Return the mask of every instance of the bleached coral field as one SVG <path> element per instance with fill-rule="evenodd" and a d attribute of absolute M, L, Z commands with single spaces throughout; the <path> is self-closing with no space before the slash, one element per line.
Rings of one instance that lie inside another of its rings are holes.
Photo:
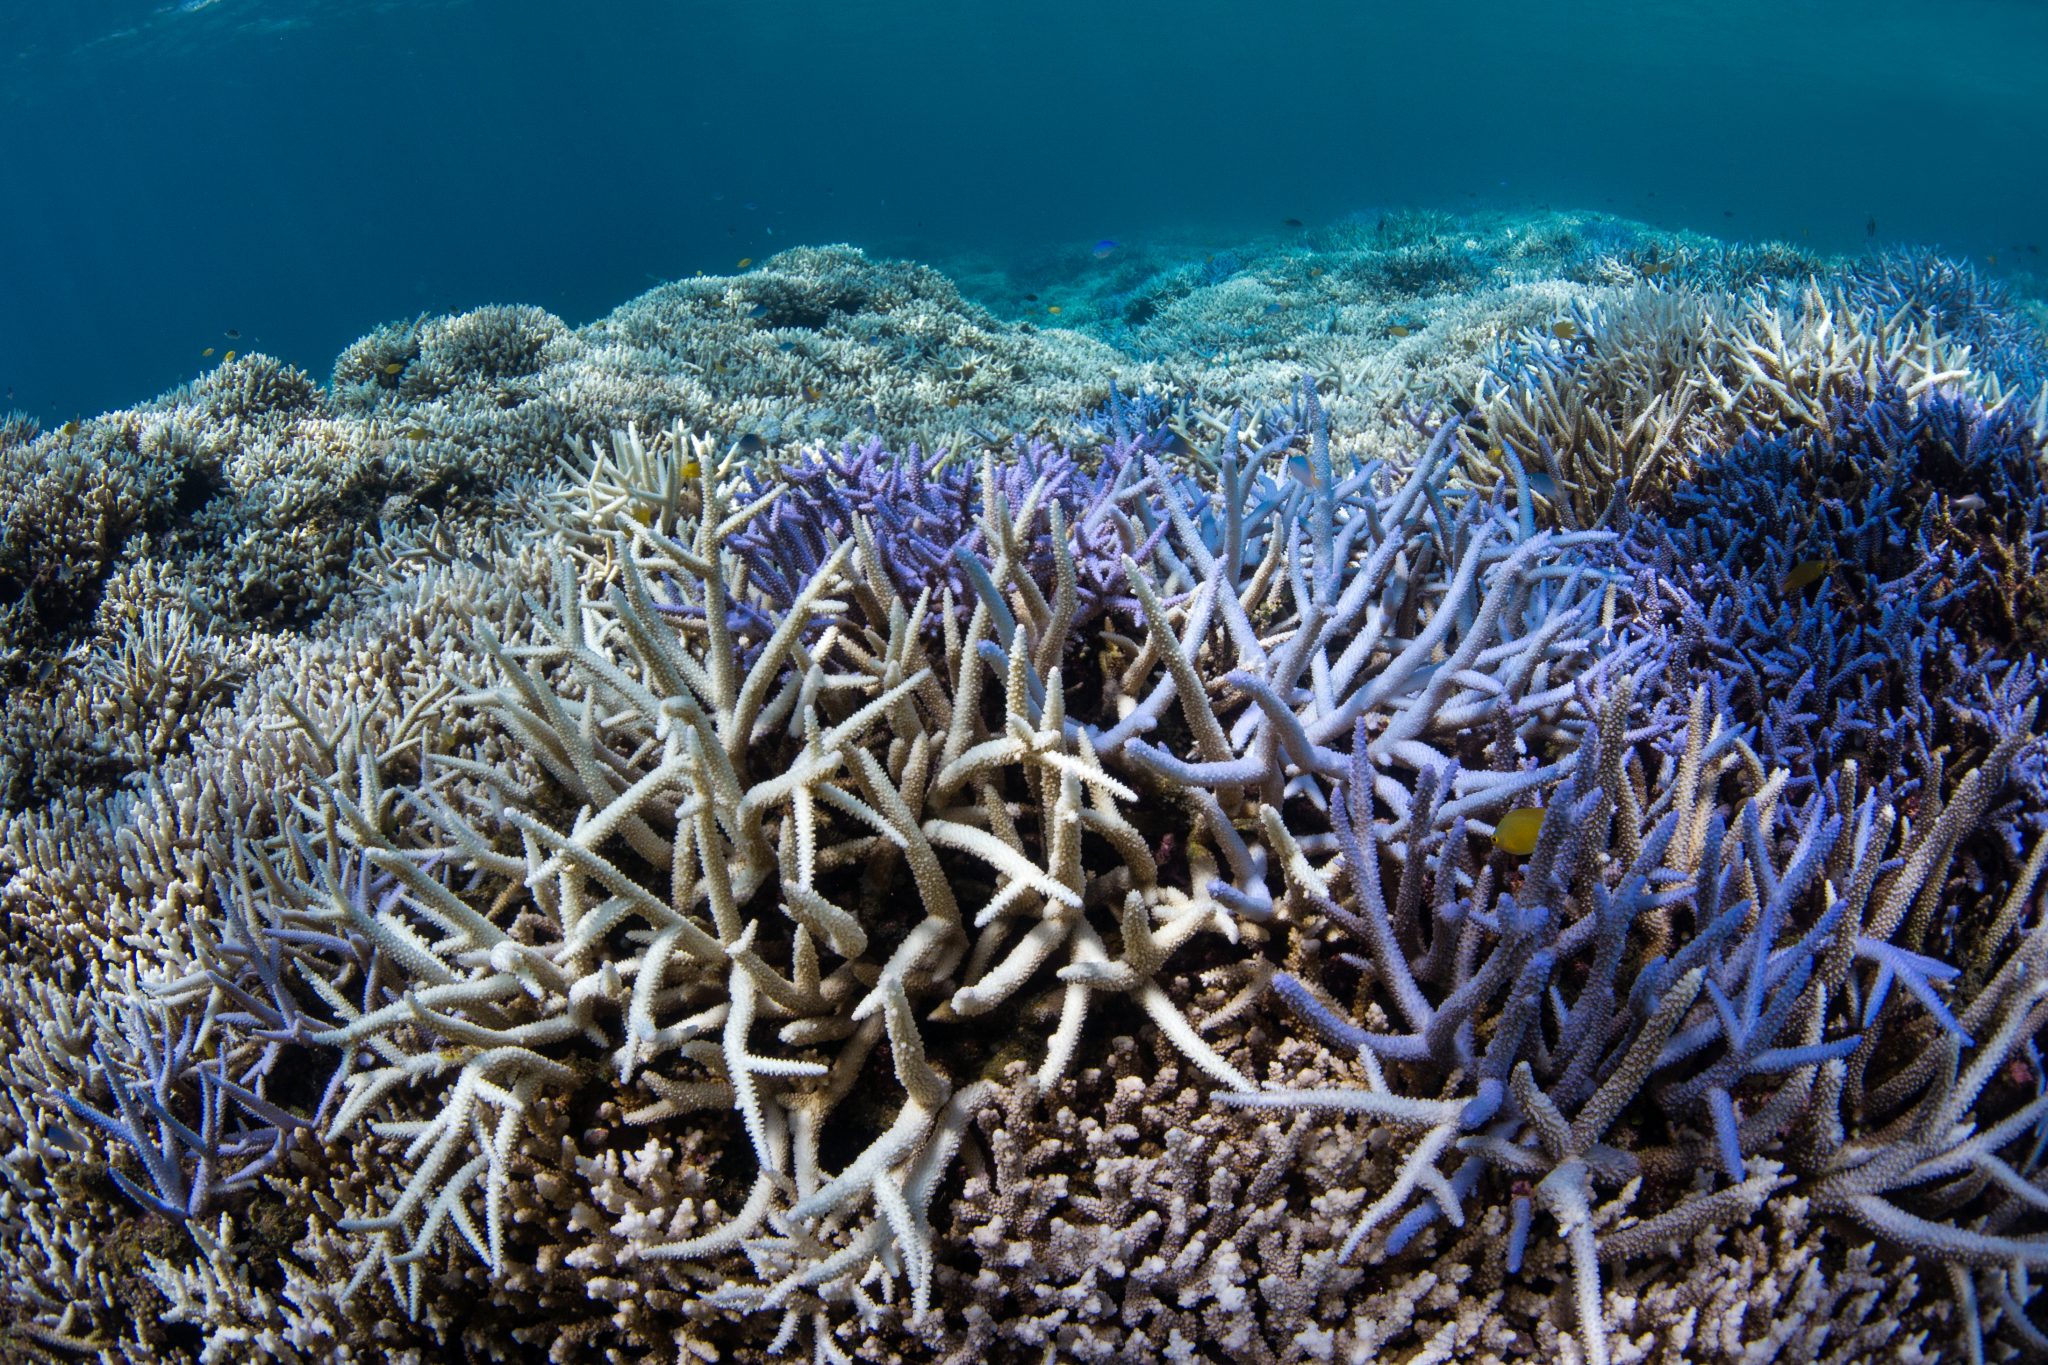
<path fill-rule="evenodd" d="M 992 312 L 935 269 L 801 247 L 735 276 L 668 283 L 583 328 L 519 305 L 382 326 L 342 353 L 326 383 L 262 354 L 232 357 L 161 399 L 54 429 L 0 424 L 0 1261 L 0 1342 L 18 1359 L 137 1361 L 1297 1361 L 1994 1361 L 2048 1354 L 2030 1279 L 2048 1267 L 2048 941 L 2039 892 L 2048 851 L 2048 341 L 2025 289 L 1926 251 L 1845 260 L 1661 233 L 1597 215 L 1387 215 L 1238 247 L 947 265 Z"/>

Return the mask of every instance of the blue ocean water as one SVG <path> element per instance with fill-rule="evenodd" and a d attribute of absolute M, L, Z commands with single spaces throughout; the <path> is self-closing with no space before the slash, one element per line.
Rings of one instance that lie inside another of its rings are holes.
<path fill-rule="evenodd" d="M 336 350 L 381 320 L 496 301 L 534 302 L 579 323 L 649 285 L 806 242 L 841 241 L 933 261 L 1167 232 L 1230 239 L 1376 207 L 1576 207 L 1739 238 L 1780 237 L 1828 250 L 1913 240 L 2031 271 L 2048 230 L 2048 6 L 2012 0 L 1686 3 L 1244 4 L 1197 0 L 1017 5 L 758 3 L 320 0 L 97 0 L 5 8 L 0 37 L 0 406 L 55 420 L 136 400 L 190 378 L 207 346 L 264 349 L 325 376 Z"/>

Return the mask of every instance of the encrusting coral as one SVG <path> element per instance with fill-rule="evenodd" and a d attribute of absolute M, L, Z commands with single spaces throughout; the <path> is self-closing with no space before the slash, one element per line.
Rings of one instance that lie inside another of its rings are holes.
<path fill-rule="evenodd" d="M 1621 237 L 1587 245 L 1573 325 L 1513 341 L 1479 403 L 1389 407 L 1332 436 L 1363 399 L 1353 380 L 1204 407 L 1203 380 L 1156 392 L 1061 380 L 1025 399 L 1080 417 L 1023 421 L 982 366 L 1038 344 L 950 303 L 930 272 L 799 252 L 742 281 L 685 281 L 590 329 L 513 307 L 384 328 L 342 357 L 332 390 L 250 360 L 179 397 L 176 421 L 119 416 L 0 449 L 76 496 L 10 513 L 0 551 L 18 633 L 7 735 L 41 724 L 62 743 L 14 749 L 1 854 L 7 1349 L 28 1358 L 923 1359 L 1897 1360 L 2044 1352 L 2027 1307 L 2044 1252 L 2047 754 L 2038 735 L 2044 425 L 2015 395 L 2030 343 L 2002 296 L 1915 257 L 1841 276 L 1839 294 L 1767 295 L 1776 265 L 1687 259 L 1686 293 L 1664 291 L 1668 258 Z M 939 300 L 949 335 L 903 326 L 1011 438 L 783 447 L 740 394 L 851 393 L 840 330 Z M 747 380 L 677 361 L 761 329 L 811 332 Z M 312 617 L 250 596 L 235 554 L 310 566 Z M 80 454 L 133 428 L 142 458 L 104 506 L 81 493 Z M 1435 280 L 1437 227 L 1411 240 L 1394 224 L 1384 270 Z M 504 464 L 424 458 L 459 412 Z M 336 520 L 300 545 L 322 514 L 280 490 L 318 468 Z M 558 406 L 570 372 L 620 401 Z M 397 423 L 401 445 L 366 462 L 359 433 Z"/>

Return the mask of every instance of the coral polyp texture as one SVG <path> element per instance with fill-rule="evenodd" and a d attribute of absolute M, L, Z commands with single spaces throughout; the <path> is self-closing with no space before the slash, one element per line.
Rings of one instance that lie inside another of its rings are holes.
<path fill-rule="evenodd" d="M 1932 253 L 1839 262 L 1560 214 L 1513 221 L 1396 214 L 1190 261 L 1161 252 L 1067 279 L 1074 331 L 1001 321 L 929 269 L 804 248 L 735 279 L 678 281 L 583 329 L 521 306 L 387 325 L 344 352 L 328 385 L 261 355 L 234 360 L 155 403 L 48 431 L 0 424 L 0 1022 L 3 1351 L 30 1360 L 1520 1361 L 2001 1360 L 2048 1356 L 2032 1279 L 2048 1273 L 2048 743 L 2040 736 L 2048 598 L 2048 357 L 2017 293 Z"/>

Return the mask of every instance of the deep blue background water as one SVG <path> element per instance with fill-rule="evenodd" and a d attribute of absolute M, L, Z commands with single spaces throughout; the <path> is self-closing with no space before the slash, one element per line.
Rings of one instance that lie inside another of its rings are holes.
<path fill-rule="evenodd" d="M 579 323 L 659 280 L 814 241 L 849 241 L 928 259 L 1194 228 L 1218 240 L 1385 206 L 1552 205 L 1610 210 L 1668 226 L 1855 250 L 1874 216 L 1881 241 L 1918 240 L 2040 267 L 2048 200 L 2048 6 L 2025 0 L 1744 0 L 1731 4 L 1537 2 L 1394 6 L 1333 0 L 1032 0 L 1032 4 L 639 0 L 614 3 L 55 0 L 8 0 L 0 25 L 0 391 L 0 403 L 55 420 L 143 398 L 197 373 L 204 346 L 269 350 L 325 376 L 337 349 L 381 320 L 493 301 L 535 302 Z"/>

